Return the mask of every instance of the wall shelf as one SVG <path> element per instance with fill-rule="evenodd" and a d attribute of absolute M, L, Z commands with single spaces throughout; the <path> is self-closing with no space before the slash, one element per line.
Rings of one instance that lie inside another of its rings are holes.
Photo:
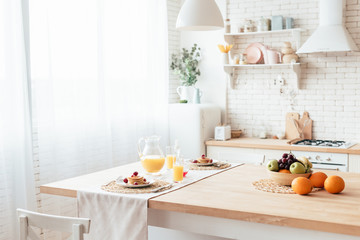
<path fill-rule="evenodd" d="M 232 89 L 234 88 L 235 72 L 236 69 L 263 68 L 275 67 L 284 68 L 290 68 L 296 75 L 296 83 L 297 89 L 299 86 L 299 81 L 301 74 L 301 68 L 300 63 L 280 64 L 282 63 L 278 64 L 254 64 L 238 65 L 234 65 L 228 64 L 224 65 L 224 70 L 227 74 L 229 77 L 230 82 L 230 86 Z"/>
<path fill-rule="evenodd" d="M 301 32 L 304 31 L 303 29 L 299 28 L 294 28 L 292 29 L 288 29 L 269 31 L 256 32 L 238 33 L 225 33 L 224 35 L 225 41 L 229 44 L 234 44 L 234 39 L 238 37 L 254 36 L 261 35 L 279 34 L 286 33 L 291 33 L 294 40 L 296 44 L 296 49 L 298 49 L 300 48 L 301 40 Z"/>
<path fill-rule="evenodd" d="M 232 65 L 228 64 L 224 65 L 224 70 L 229 77 L 230 83 L 230 88 L 234 88 L 235 72 L 236 69 L 251 68 L 266 68 L 270 67 L 289 68 L 295 73 L 296 77 L 296 87 L 299 88 L 299 82 L 301 75 L 301 68 L 300 63 L 280 64 L 258 64 L 236 65 Z M 294 28 L 292 29 L 287 29 L 271 31 L 254 32 L 240 33 L 225 33 L 224 36 L 225 41 L 229 44 L 234 44 L 236 38 L 248 37 L 253 37 L 261 35 L 281 34 L 286 33 L 291 33 L 293 39 L 296 45 L 296 49 L 300 49 L 301 39 L 301 34 L 304 30 L 300 28 Z"/>

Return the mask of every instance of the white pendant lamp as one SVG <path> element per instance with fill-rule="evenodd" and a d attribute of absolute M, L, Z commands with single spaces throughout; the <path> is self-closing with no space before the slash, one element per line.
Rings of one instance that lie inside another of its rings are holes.
<path fill-rule="evenodd" d="M 180 11 L 177 19 L 176 28 L 182 31 L 200 31 L 219 30 L 224 28 L 224 24 L 222 15 L 215 1 L 216 0 L 186 0 L 182 7 Z"/>

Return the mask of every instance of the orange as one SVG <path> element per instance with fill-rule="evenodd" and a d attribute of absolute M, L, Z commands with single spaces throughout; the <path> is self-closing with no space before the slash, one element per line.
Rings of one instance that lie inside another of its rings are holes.
<path fill-rule="evenodd" d="M 291 173 L 289 170 L 285 169 L 280 169 L 279 172 L 282 173 Z"/>
<path fill-rule="evenodd" d="M 327 175 L 325 173 L 321 172 L 315 172 L 317 173 L 314 173 L 310 176 L 309 180 L 310 180 L 313 186 L 314 187 L 318 188 L 322 188 L 324 187 L 324 183 L 327 178 Z"/>
<path fill-rule="evenodd" d="M 308 178 L 302 177 L 296 177 L 292 182 L 291 186 L 295 193 L 302 195 L 303 195 L 307 194 L 311 192 L 313 187 L 312 186 L 311 182 Z"/>
<path fill-rule="evenodd" d="M 324 184 L 325 190 L 329 192 L 330 193 L 339 193 L 343 191 L 345 187 L 345 183 L 343 179 L 341 177 L 337 176 L 333 175 L 335 176 L 330 176 L 325 180 Z"/>

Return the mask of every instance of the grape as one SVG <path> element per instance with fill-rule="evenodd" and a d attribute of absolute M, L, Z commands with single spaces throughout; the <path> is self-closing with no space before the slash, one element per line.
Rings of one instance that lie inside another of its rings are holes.
<path fill-rule="evenodd" d="M 290 159 L 290 161 L 289 159 L 287 163 L 290 165 L 295 161 L 293 160 Z"/>
<path fill-rule="evenodd" d="M 284 153 L 282 157 L 284 158 L 288 158 L 288 154 L 286 153 Z"/>
<path fill-rule="evenodd" d="M 294 156 L 293 155 L 289 155 L 288 159 L 289 158 L 290 159 L 294 159 Z"/>
<path fill-rule="evenodd" d="M 280 159 L 279 161 L 278 159 L 278 164 L 281 164 L 282 163 L 282 159 Z"/>
<path fill-rule="evenodd" d="M 278 166 L 282 169 L 286 167 L 285 166 L 284 163 L 282 163 Z"/>
<path fill-rule="evenodd" d="M 287 161 L 286 157 L 285 159 L 284 157 L 282 160 L 283 163 L 286 163 Z"/>
<path fill-rule="evenodd" d="M 286 165 L 285 169 L 289 170 L 290 169 L 290 165 Z"/>

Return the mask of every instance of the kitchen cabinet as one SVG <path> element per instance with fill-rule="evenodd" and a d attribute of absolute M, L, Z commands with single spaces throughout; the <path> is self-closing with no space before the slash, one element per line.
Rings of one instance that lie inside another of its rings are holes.
<path fill-rule="evenodd" d="M 230 87 L 233 88 L 234 86 L 234 82 L 236 74 L 235 75 L 235 70 L 251 68 L 265 68 L 272 67 L 289 68 L 295 73 L 296 77 L 296 85 L 298 89 L 299 84 L 298 84 L 301 74 L 301 70 L 300 63 L 287 64 L 283 64 L 258 64 L 236 65 L 232 65 L 230 64 L 224 65 L 224 70 L 229 77 L 230 81 Z M 276 34 L 291 33 L 292 37 L 296 44 L 296 49 L 300 48 L 301 40 L 301 33 L 303 30 L 299 28 L 292 29 L 288 29 L 272 31 L 255 32 L 239 33 L 228 33 L 224 34 L 225 41 L 229 44 L 234 44 L 236 39 L 237 38 L 242 37 L 264 35 Z"/>
<path fill-rule="evenodd" d="M 360 173 L 360 155 L 350 154 L 349 155 L 349 172 L 353 172 Z"/>
<path fill-rule="evenodd" d="M 290 145 L 286 144 L 287 140 L 264 139 L 250 138 L 240 138 L 236 139 L 232 139 L 227 141 L 218 141 L 210 140 L 206 142 L 208 156 L 210 156 L 215 159 L 221 157 L 230 161 L 237 162 L 258 163 L 256 155 L 264 155 L 264 163 L 266 163 L 268 159 L 279 159 L 283 153 L 291 151 L 297 156 L 302 156 L 309 157 L 309 160 L 314 163 L 314 168 L 319 169 L 328 169 L 342 171 L 356 172 L 360 173 L 360 144 L 357 144 L 349 148 L 339 148 L 309 147 Z"/>

